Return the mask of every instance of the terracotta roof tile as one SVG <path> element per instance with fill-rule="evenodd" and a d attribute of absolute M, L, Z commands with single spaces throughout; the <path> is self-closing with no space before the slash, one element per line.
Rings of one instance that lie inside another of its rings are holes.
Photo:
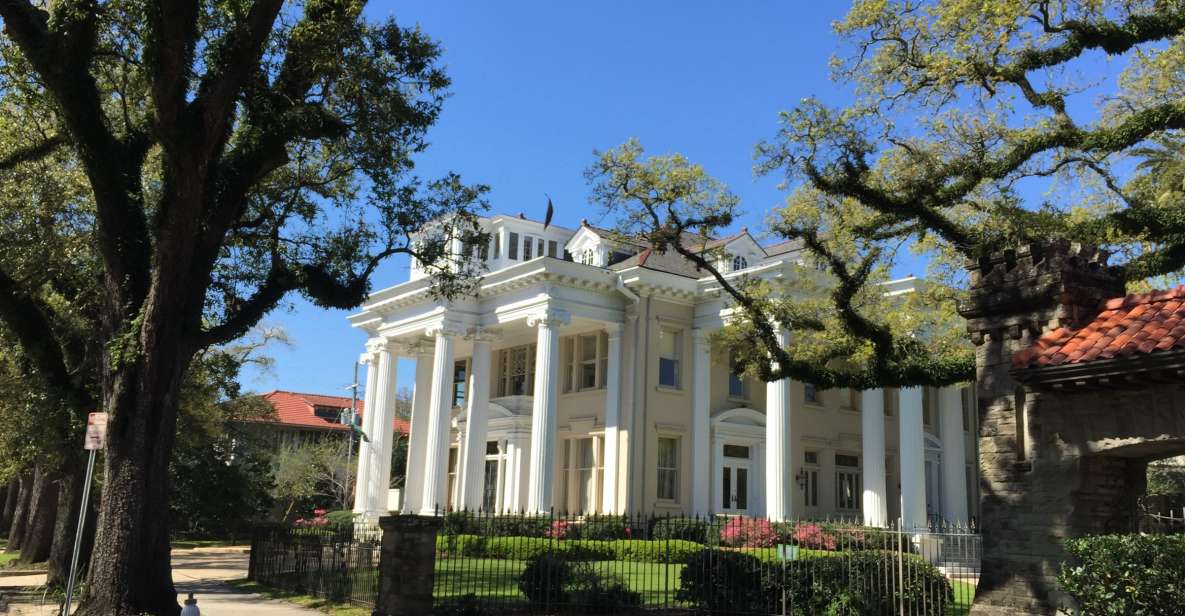
<path fill-rule="evenodd" d="M 1185 347 L 1185 284 L 1176 288 L 1110 299 L 1101 303 L 1100 312 L 1092 322 L 1079 329 L 1058 328 L 1041 336 L 1029 347 L 1017 353 L 1013 358 L 1014 367 L 1038 367 L 1087 362 L 1098 359 L 1109 359 Z"/>
<path fill-rule="evenodd" d="M 348 426 L 319 417 L 315 413 L 315 406 L 327 407 L 341 409 L 351 408 L 351 401 L 349 397 L 302 393 L 277 390 L 260 396 L 271 404 L 274 410 L 273 416 L 262 421 L 273 421 L 289 426 L 330 430 L 349 430 Z M 407 420 L 396 418 L 393 423 L 394 429 L 405 433 L 410 432 Z M 364 415 L 364 402 L 358 399 L 356 407 L 360 418 Z"/>

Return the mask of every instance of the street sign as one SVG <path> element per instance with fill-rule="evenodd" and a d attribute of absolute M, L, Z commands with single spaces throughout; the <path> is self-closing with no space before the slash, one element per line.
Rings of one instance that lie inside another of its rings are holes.
<path fill-rule="evenodd" d="M 93 412 L 88 415 L 86 433 L 84 443 L 84 450 L 95 451 L 102 450 L 105 444 L 107 421 L 108 415 L 104 412 Z"/>

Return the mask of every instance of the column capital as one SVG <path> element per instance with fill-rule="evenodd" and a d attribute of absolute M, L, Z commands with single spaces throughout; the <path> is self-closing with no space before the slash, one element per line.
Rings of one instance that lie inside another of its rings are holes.
<path fill-rule="evenodd" d="M 694 327 L 691 331 L 693 341 L 698 344 L 709 344 L 709 337 L 719 328 L 713 327 Z"/>
<path fill-rule="evenodd" d="M 385 351 L 397 355 L 401 353 L 406 352 L 407 344 L 391 338 L 381 337 L 369 340 L 366 344 L 366 350 L 362 357 L 368 358 L 362 362 L 364 363 L 374 362 L 377 358 L 378 354 Z"/>
<path fill-rule="evenodd" d="M 622 323 L 614 322 L 606 322 L 603 328 L 609 339 L 620 339 L 622 334 L 624 325 Z"/>
<path fill-rule="evenodd" d="M 571 320 L 571 316 L 569 312 L 565 310 L 556 308 L 549 308 L 530 315 L 526 319 L 528 327 L 545 327 L 554 328 L 570 324 Z"/>
<path fill-rule="evenodd" d="M 445 318 L 429 325 L 425 329 L 425 335 L 429 337 L 457 337 L 465 335 L 465 328 L 457 321 L 449 318 Z"/>
<path fill-rule="evenodd" d="M 475 327 L 464 337 L 467 339 L 476 342 L 484 342 L 489 343 L 498 340 L 502 334 L 502 330 L 497 328 Z"/>

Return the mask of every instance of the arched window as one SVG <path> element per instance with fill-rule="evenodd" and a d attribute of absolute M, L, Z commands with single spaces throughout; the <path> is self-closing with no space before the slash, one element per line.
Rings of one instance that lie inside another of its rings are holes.
<path fill-rule="evenodd" d="M 734 256 L 732 263 L 732 270 L 737 271 L 742 270 L 748 267 L 747 261 L 745 257 L 741 256 Z"/>
<path fill-rule="evenodd" d="M 583 263 L 587 265 L 594 265 L 594 258 L 595 252 L 591 249 L 586 249 L 583 254 Z"/>

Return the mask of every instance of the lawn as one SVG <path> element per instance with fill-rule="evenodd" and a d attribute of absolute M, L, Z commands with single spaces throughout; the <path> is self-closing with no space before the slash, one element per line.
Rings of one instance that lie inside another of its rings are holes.
<path fill-rule="evenodd" d="M 318 610 L 332 616 L 371 616 L 373 609 L 346 604 L 332 603 L 325 599 L 279 589 L 243 579 L 230 581 L 227 584 L 245 592 L 259 594 L 271 598 L 284 600 L 294 604 Z"/>
<path fill-rule="evenodd" d="M 525 598 L 518 589 L 518 579 L 526 565 L 526 561 L 498 559 L 467 558 L 438 560 L 435 569 L 434 595 L 439 598 L 463 597 L 468 594 L 474 594 L 498 603 L 514 603 L 525 602 Z M 662 605 L 674 603 L 674 595 L 679 587 L 679 576 L 685 565 L 618 561 L 594 561 L 586 564 L 602 575 L 613 575 L 622 579 L 629 588 L 642 594 L 643 603 L 647 605 Z"/>

